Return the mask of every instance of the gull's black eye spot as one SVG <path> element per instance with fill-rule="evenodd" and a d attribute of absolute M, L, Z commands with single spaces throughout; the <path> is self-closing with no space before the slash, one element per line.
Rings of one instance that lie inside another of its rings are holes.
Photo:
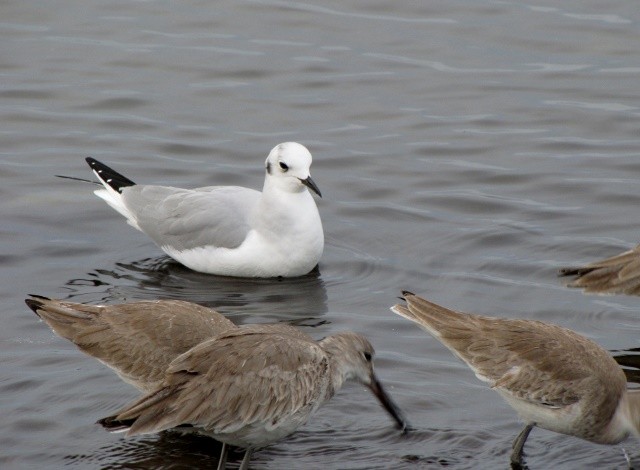
<path fill-rule="evenodd" d="M 280 167 L 283 171 L 284 172 L 288 171 L 289 167 L 287 164 L 281 161 L 279 164 Z"/>
<path fill-rule="evenodd" d="M 367 362 L 371 362 L 372 358 L 372 354 L 368 352 L 364 352 L 364 357 Z"/>

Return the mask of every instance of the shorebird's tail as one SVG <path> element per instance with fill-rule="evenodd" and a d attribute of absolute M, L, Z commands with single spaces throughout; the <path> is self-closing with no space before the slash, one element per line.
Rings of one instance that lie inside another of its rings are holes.
<path fill-rule="evenodd" d="M 182 384 L 171 386 L 166 386 L 143 396 L 126 406 L 115 414 L 101 419 L 97 422 L 110 432 L 121 432 L 126 431 L 128 436 L 153 433 L 176 427 L 174 420 L 176 414 L 180 414 L 181 410 L 176 410 L 172 405 L 173 395 L 179 391 Z"/>
<path fill-rule="evenodd" d="M 470 315 L 449 309 L 429 301 L 408 291 L 402 291 L 403 297 L 407 305 L 395 304 L 391 309 L 395 313 L 418 324 L 432 335 L 442 341 L 443 329 L 450 330 L 458 329 L 462 331 L 468 331 L 473 327 L 473 322 L 470 322 Z"/>
<path fill-rule="evenodd" d="M 31 298 L 25 299 L 27 306 L 39 316 L 58 335 L 73 342 L 82 348 L 77 336 L 82 335 L 85 341 L 91 340 L 87 338 L 89 331 L 101 307 L 71 303 L 36 295 L 31 295 Z"/>

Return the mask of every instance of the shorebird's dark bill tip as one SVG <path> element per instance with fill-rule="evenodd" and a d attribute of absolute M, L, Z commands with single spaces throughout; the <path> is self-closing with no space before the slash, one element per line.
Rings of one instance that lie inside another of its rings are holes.
<path fill-rule="evenodd" d="M 385 409 L 396 422 L 399 429 L 404 433 L 410 430 L 410 426 L 404 415 L 397 405 L 391 399 L 375 376 L 372 378 L 370 388 Z"/>

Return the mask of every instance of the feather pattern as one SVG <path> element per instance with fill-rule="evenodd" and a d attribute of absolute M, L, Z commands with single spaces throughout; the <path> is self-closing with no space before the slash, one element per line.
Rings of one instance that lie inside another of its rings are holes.
<path fill-rule="evenodd" d="M 316 204 L 309 190 L 321 196 L 320 191 L 310 176 L 312 156 L 304 146 L 294 142 L 285 142 L 274 147 L 267 157 L 265 177 L 262 192 L 247 188 L 234 186 L 214 186 L 191 189 L 137 184 L 95 159 L 87 158 L 88 163 L 104 187 L 93 192 L 127 219 L 131 226 L 148 235 L 158 247 L 177 261 L 196 271 L 213 274 L 240 277 L 292 277 L 307 274 L 317 265 L 324 248 L 323 228 Z"/>
<path fill-rule="evenodd" d="M 327 356 L 315 342 L 286 335 L 261 333 L 239 330 L 203 342 L 175 359 L 167 369 L 164 383 L 159 391 L 144 397 L 115 416 L 116 421 L 136 419 L 128 431 L 128 435 L 158 432 L 187 423 L 223 441 L 230 440 L 232 444 L 249 447 L 265 445 L 273 440 L 273 436 L 283 424 L 283 435 L 290 434 L 289 423 L 295 421 L 296 427 L 304 423 L 319 404 L 330 398 L 329 388 L 330 372 Z M 262 431 L 267 441 L 261 442 L 257 436 Z"/>
<path fill-rule="evenodd" d="M 250 220 L 260 200 L 260 192 L 247 188 L 226 186 L 198 188 L 193 190 L 149 185 L 137 185 L 122 189 L 122 198 L 125 205 L 133 216 L 136 226 L 150 237 L 158 246 L 180 251 L 206 246 L 215 246 L 219 248 L 236 248 L 242 244 L 251 229 Z"/>
<path fill-rule="evenodd" d="M 176 301 L 139 302 L 112 306 L 90 306 L 33 296 L 25 301 L 57 334 L 72 341 L 82 350 L 110 366 L 124 379 L 146 393 L 114 415 L 102 419 L 98 422 L 112 432 L 126 432 L 131 435 L 156 432 L 169 429 L 206 434 L 222 442 L 246 448 L 244 461 L 248 464 L 252 449 L 264 446 L 290 434 L 306 422 L 315 411 L 338 391 L 346 380 L 355 379 L 368 386 L 403 430 L 407 427 L 406 419 L 388 396 L 375 376 L 372 361 L 374 349 L 365 337 L 349 332 L 336 334 L 317 342 L 301 330 L 286 324 L 255 324 L 238 327 L 213 310 L 186 302 Z M 221 459 L 227 459 L 224 450 Z"/>
<path fill-rule="evenodd" d="M 489 317 L 458 312 L 438 305 L 411 293 L 404 292 L 405 305 L 394 305 L 392 311 L 418 324 L 430 333 L 470 367 L 479 379 L 487 383 L 502 396 L 520 415 L 526 423 L 600 443 L 618 443 L 631 432 L 637 433 L 640 404 L 627 393 L 625 375 L 611 355 L 596 343 L 573 331 L 559 326 L 538 321 Z"/>
<path fill-rule="evenodd" d="M 239 328 L 215 310 L 189 302 L 174 300 L 142 301 L 116 305 L 87 305 L 34 296 L 26 301 L 27 305 L 60 336 L 74 343 L 79 349 L 113 369 L 124 381 L 145 392 L 153 391 L 162 383 L 167 369 L 174 359 L 201 343 L 219 334 Z M 243 331 L 277 332 L 310 340 L 312 339 L 299 329 L 284 323 L 275 324 L 247 325 L 240 327 Z"/>
<path fill-rule="evenodd" d="M 584 289 L 586 293 L 640 295 L 640 244 L 634 248 L 615 256 L 591 263 L 581 267 L 560 268 L 558 275 L 566 277 L 576 277 L 567 283 L 568 287 Z"/>
<path fill-rule="evenodd" d="M 175 358 L 205 340 L 227 330 L 237 328 L 233 323 L 214 310 L 193 303 L 175 300 L 145 301 L 109 306 L 86 305 L 39 297 L 35 297 L 25 301 L 58 335 L 72 342 L 85 353 L 96 358 L 111 368 L 126 382 L 143 391 L 153 390 L 163 380 L 166 369 Z"/>

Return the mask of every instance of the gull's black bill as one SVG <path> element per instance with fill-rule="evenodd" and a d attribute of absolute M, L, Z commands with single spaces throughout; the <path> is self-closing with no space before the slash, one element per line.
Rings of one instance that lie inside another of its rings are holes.
<path fill-rule="evenodd" d="M 315 183 L 311 178 L 312 177 L 308 177 L 305 179 L 300 179 L 301 182 L 306 186 L 313 191 L 320 197 L 322 197 L 322 195 L 319 189 Z"/>

